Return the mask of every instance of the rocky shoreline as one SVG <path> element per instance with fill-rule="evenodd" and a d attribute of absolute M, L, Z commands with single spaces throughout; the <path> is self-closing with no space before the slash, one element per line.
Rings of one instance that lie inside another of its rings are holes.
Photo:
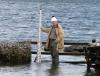
<path fill-rule="evenodd" d="M 32 62 L 31 61 L 31 42 L 29 41 L 15 41 L 13 42 L 0 42 L 0 63 L 3 64 L 15 65 L 16 64 L 24 64 Z"/>

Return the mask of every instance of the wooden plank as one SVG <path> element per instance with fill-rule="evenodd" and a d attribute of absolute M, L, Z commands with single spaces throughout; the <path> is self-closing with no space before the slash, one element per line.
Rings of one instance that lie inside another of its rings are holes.
<path fill-rule="evenodd" d="M 86 64 L 86 61 L 63 61 L 59 63 L 66 63 L 77 64 Z"/>
<path fill-rule="evenodd" d="M 59 55 L 84 55 L 84 53 L 74 52 L 63 52 L 59 53 Z M 50 52 L 41 52 L 41 54 L 48 55 L 50 55 Z M 30 52 L 33 54 L 37 54 L 37 52 L 35 51 Z"/>
<path fill-rule="evenodd" d="M 84 42 L 70 42 L 64 41 L 64 45 L 88 45 L 90 43 Z M 36 41 L 32 41 L 31 44 L 37 44 L 37 42 Z M 46 44 L 46 42 L 42 42 L 42 44 Z"/>
<path fill-rule="evenodd" d="M 65 63 L 76 64 L 86 64 L 86 61 L 59 61 L 59 63 Z M 49 60 L 42 60 L 42 62 L 52 62 Z"/>

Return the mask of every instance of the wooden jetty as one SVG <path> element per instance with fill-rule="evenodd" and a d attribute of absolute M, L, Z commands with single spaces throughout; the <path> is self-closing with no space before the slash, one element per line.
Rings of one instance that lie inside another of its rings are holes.
<path fill-rule="evenodd" d="M 72 52 L 59 52 L 59 55 L 75 55 L 75 56 L 78 55 L 79 56 L 79 55 L 82 55 L 85 56 L 86 61 L 64 61 L 59 63 L 72 63 L 72 64 L 79 64 L 79 63 L 84 63 L 85 64 L 86 63 L 87 64 L 87 68 L 94 67 L 95 66 L 95 68 L 100 68 L 100 45 L 99 46 L 96 46 L 96 45 L 92 45 L 95 44 L 94 42 L 93 44 L 91 43 L 91 44 L 87 42 L 67 42 L 67 41 L 65 41 L 64 45 L 82 45 L 83 46 L 83 45 L 87 45 L 85 47 L 83 47 L 83 52 L 74 52 L 73 50 Z M 41 52 L 41 54 L 44 54 L 44 55 L 50 55 L 50 52 L 46 51 Z M 35 41 L 31 42 L 31 44 L 37 44 L 37 42 L 34 42 Z M 36 52 L 34 51 L 31 52 L 32 54 L 36 54 Z M 46 42 L 42 42 L 42 44 L 45 44 Z M 99 43 L 100 44 L 100 43 Z"/>
<path fill-rule="evenodd" d="M 90 43 L 86 42 L 70 42 L 66 41 L 65 40 L 64 45 L 88 45 Z M 72 51 L 74 52 L 59 52 L 59 55 L 84 55 L 84 52 L 76 52 Z M 48 55 L 50 55 L 50 52 L 46 51 L 42 51 L 41 54 Z M 31 44 L 37 44 L 37 42 L 36 41 L 32 41 Z M 38 52 L 34 51 L 31 51 L 32 54 L 36 54 Z M 46 44 L 46 42 L 42 42 L 42 44 Z"/>
<path fill-rule="evenodd" d="M 84 52 L 80 52 L 72 50 L 74 51 L 70 52 L 60 52 L 57 54 L 62 55 L 72 55 L 76 56 L 83 55 L 84 56 L 85 55 Z M 83 45 L 81 46 L 85 45 L 88 45 L 90 43 L 84 42 L 69 42 L 65 41 L 64 45 Z M 58 63 L 65 63 L 78 64 L 85 64 L 87 62 L 85 61 L 63 61 Z M 50 55 L 51 54 L 50 51 L 42 51 L 41 54 L 46 55 Z M 36 41 L 32 41 L 31 44 L 37 44 L 37 42 Z M 37 52 L 35 51 L 31 51 L 32 54 L 37 54 Z M 47 42 L 42 42 L 43 45 L 47 44 L 45 43 Z M 47 62 L 47 61 L 46 60 L 46 62 Z M 55 60 L 55 62 L 56 62 L 56 61 Z"/>

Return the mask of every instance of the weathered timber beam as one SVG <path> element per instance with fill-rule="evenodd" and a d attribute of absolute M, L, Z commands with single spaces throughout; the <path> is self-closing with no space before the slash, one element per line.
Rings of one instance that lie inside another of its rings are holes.
<path fill-rule="evenodd" d="M 90 43 L 84 42 L 70 42 L 64 41 L 64 45 L 88 45 Z M 31 44 L 37 44 L 37 42 L 36 41 L 32 41 Z M 46 44 L 46 42 L 42 42 L 42 44 Z"/>
<path fill-rule="evenodd" d="M 84 53 L 72 52 L 63 52 L 59 53 L 59 55 L 84 55 Z M 48 55 L 50 55 L 50 52 L 41 52 L 41 54 Z M 37 54 L 37 52 L 36 51 L 32 52 L 34 51 L 30 52 L 33 54 Z"/>

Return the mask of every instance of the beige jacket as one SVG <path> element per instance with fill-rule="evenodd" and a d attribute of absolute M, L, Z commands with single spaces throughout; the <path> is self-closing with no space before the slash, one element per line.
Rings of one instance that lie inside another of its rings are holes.
<path fill-rule="evenodd" d="M 64 47 L 64 33 L 63 29 L 60 24 L 58 24 L 58 28 L 54 28 L 56 29 L 57 40 L 56 38 L 57 46 L 57 50 L 65 48 Z M 46 49 L 50 48 L 49 47 L 49 40 L 51 29 L 52 28 L 43 28 L 42 26 L 41 31 L 42 31 L 46 33 L 48 33 L 48 38 L 46 44 Z"/>

